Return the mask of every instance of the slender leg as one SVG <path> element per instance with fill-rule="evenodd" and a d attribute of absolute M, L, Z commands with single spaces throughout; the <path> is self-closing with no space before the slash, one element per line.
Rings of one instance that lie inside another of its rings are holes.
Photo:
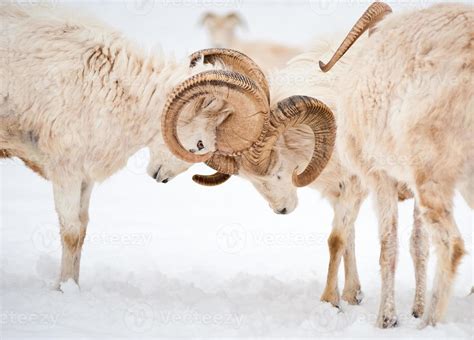
<path fill-rule="evenodd" d="M 457 268 L 465 252 L 464 247 L 464 243 L 454 220 L 452 213 L 452 200 L 454 192 L 454 185 L 440 180 L 421 180 L 417 181 L 417 187 L 418 201 L 421 219 L 426 228 L 431 234 L 433 243 L 436 250 L 437 259 L 436 270 L 431 298 L 428 308 L 424 312 L 422 326 L 434 325 L 443 318 L 445 313 L 451 292 L 453 282 Z M 428 176 L 418 176 L 418 178 L 426 179 Z"/>
<path fill-rule="evenodd" d="M 356 304 L 360 303 L 360 284 L 355 259 L 354 236 L 354 223 L 356 218 L 362 201 L 365 195 L 360 189 L 359 181 L 354 177 L 343 183 L 341 183 L 339 196 L 331 200 L 333 204 L 334 211 L 333 228 L 328 241 L 330 256 L 326 286 L 321 298 L 322 301 L 329 302 L 338 307 L 340 298 L 338 287 L 338 271 L 342 256 L 344 256 L 345 272 L 345 283 L 343 295 L 343 299 L 352 304 Z"/>
<path fill-rule="evenodd" d="M 61 182 L 54 182 L 53 187 L 56 210 L 59 216 L 61 240 L 62 244 L 62 255 L 60 276 L 58 284 L 59 289 L 61 283 L 73 279 L 77 284 L 79 281 L 79 275 L 81 251 L 85 236 L 88 219 L 88 214 L 87 212 L 92 185 L 84 183 L 80 180 L 72 180 Z"/>
<path fill-rule="evenodd" d="M 87 229 L 88 224 L 89 220 L 89 207 L 90 199 L 94 184 L 90 182 L 83 181 L 81 185 L 81 198 L 80 213 L 79 217 L 81 222 L 84 229 Z"/>
<path fill-rule="evenodd" d="M 356 177 L 352 177 L 349 184 L 346 189 L 347 193 L 347 197 L 344 198 L 352 204 L 348 206 L 345 218 L 342 220 L 345 222 L 346 238 L 346 246 L 344 256 L 345 281 L 342 298 L 350 304 L 360 304 L 363 297 L 357 268 L 355 250 L 355 234 L 354 225 L 358 215 L 361 206 L 367 195 L 366 190 L 361 187 L 360 181 Z"/>
<path fill-rule="evenodd" d="M 342 298 L 350 304 L 355 305 L 361 303 L 363 296 L 361 291 L 361 287 L 357 268 L 355 252 L 355 243 L 354 224 L 352 224 L 350 229 L 348 230 L 346 247 L 344 255 L 345 282 Z"/>
<path fill-rule="evenodd" d="M 417 203 L 415 201 L 414 216 L 414 222 L 410 244 L 410 251 L 415 269 L 416 289 L 412 311 L 412 315 L 417 318 L 422 316 L 424 311 L 426 291 L 426 277 L 427 265 L 429 257 L 429 236 L 424 227 L 421 220 L 420 213 Z"/>
<path fill-rule="evenodd" d="M 379 225 L 379 234 L 381 245 L 379 264 L 380 263 L 382 283 L 380 308 L 377 323 L 378 327 L 387 328 L 398 326 L 394 296 L 394 280 L 397 261 L 398 245 L 397 229 L 398 217 L 398 196 L 397 183 L 390 179 L 383 173 L 376 173 L 371 179 L 371 186 L 375 195 L 375 202 Z"/>
<path fill-rule="evenodd" d="M 345 246 L 345 236 L 343 235 L 344 231 L 339 229 L 335 224 L 328 240 L 329 251 L 330 253 L 330 258 L 328 270 L 326 286 L 324 291 L 321 297 L 321 301 L 330 302 L 334 307 L 339 307 L 339 303 L 338 276 L 338 271 L 341 259 L 344 252 Z"/>

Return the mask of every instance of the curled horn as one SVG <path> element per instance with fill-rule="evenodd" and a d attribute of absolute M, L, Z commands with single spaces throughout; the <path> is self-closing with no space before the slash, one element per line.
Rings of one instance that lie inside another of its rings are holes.
<path fill-rule="evenodd" d="M 214 65 L 216 61 L 220 61 L 228 68 L 235 72 L 237 72 L 247 76 L 251 79 L 254 80 L 264 93 L 269 101 L 269 87 L 268 82 L 262 70 L 251 58 L 240 52 L 235 50 L 222 48 L 212 48 L 200 50 L 194 53 L 190 56 L 190 66 L 194 67 L 201 58 L 204 63 L 209 63 Z"/>
<path fill-rule="evenodd" d="M 247 149 L 253 141 L 257 139 L 263 129 L 268 112 L 267 98 L 263 97 L 259 88 L 252 80 L 244 75 L 231 71 L 213 70 L 197 74 L 183 82 L 171 93 L 165 106 L 162 121 L 163 138 L 172 153 L 179 158 L 190 163 L 206 162 L 214 155 L 210 153 L 201 155 L 190 152 L 183 147 L 178 138 L 177 127 L 179 117 L 184 108 L 204 96 L 212 96 L 225 99 L 237 108 L 234 113 L 225 120 L 221 125 L 227 127 L 226 131 L 231 135 L 233 142 L 229 142 L 229 150 L 219 152 L 224 156 L 235 156 L 230 150 L 239 150 Z M 236 137 L 241 137 L 238 141 Z"/>
<path fill-rule="evenodd" d="M 266 102 L 269 106 L 269 85 L 266 76 L 260 67 L 250 58 L 246 55 L 238 51 L 224 48 L 211 48 L 201 50 L 194 53 L 190 56 L 190 67 L 194 67 L 202 59 L 204 64 L 209 63 L 214 65 L 218 61 L 233 71 L 244 75 L 255 81 L 260 90 L 260 95 L 266 97 Z M 214 156 L 205 163 L 215 170 L 223 172 L 225 174 L 235 174 L 239 171 L 237 163 L 233 157 L 224 157 L 214 153 Z M 194 175 L 200 180 L 194 182 L 205 185 L 206 181 L 214 184 L 215 178 L 213 174 L 206 179 L 207 175 Z M 218 144 L 225 144 L 227 139 L 221 128 L 220 138 L 218 136 Z"/>
<path fill-rule="evenodd" d="M 293 184 L 298 187 L 306 186 L 315 180 L 326 166 L 332 154 L 335 142 L 336 132 L 336 123 L 332 112 L 325 104 L 314 98 L 303 96 L 293 96 L 281 101 L 272 109 L 272 113 L 270 117 L 270 127 L 267 133 L 261 137 L 259 143 L 247 153 L 242 154 L 243 166 L 257 174 L 262 175 L 266 175 L 272 163 L 274 147 L 278 139 L 287 129 L 303 125 L 309 126 L 313 132 L 314 136 L 314 147 L 311 159 L 305 170 L 298 174 L 296 170 L 293 174 Z"/>
<path fill-rule="evenodd" d="M 364 13 L 356 23 L 346 37 L 332 57 L 328 63 L 326 64 L 321 61 L 319 63 L 320 69 L 324 72 L 328 72 L 344 55 L 349 49 L 358 39 L 366 30 L 371 28 L 384 18 L 388 14 L 392 12 L 392 10 L 390 6 L 382 2 L 374 2 Z"/>
<path fill-rule="evenodd" d="M 231 176 L 231 175 L 220 173 L 222 172 L 216 172 L 215 174 L 211 175 L 195 175 L 192 177 L 193 181 L 201 185 L 206 186 L 216 186 L 222 184 L 228 180 Z"/>

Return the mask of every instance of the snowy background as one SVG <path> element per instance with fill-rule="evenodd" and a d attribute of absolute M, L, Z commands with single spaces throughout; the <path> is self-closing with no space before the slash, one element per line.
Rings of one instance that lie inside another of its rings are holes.
<path fill-rule="evenodd" d="M 156 183 L 145 174 L 148 154 L 144 149 L 131 158 L 126 168 L 94 189 L 90 212 L 91 217 L 82 257 L 80 292 L 67 286 L 64 294 L 50 289 L 59 269 L 60 251 L 57 218 L 54 210 L 51 186 L 15 160 L 0 161 L 0 304 L 0 338 L 86 338 L 231 337 L 343 337 L 473 338 L 474 295 L 467 297 L 472 285 L 472 213 L 462 199 L 455 197 L 455 217 L 466 243 L 468 253 L 460 267 L 446 321 L 435 328 L 416 330 L 418 320 L 411 317 L 411 304 L 414 291 L 414 274 L 409 252 L 413 200 L 400 204 L 399 261 L 396 279 L 396 296 L 400 327 L 382 331 L 374 326 L 378 308 L 380 285 L 378 258 L 379 252 L 376 221 L 369 199 L 364 205 L 356 225 L 356 249 L 360 276 L 365 298 L 360 306 L 342 305 L 343 313 L 318 301 L 325 284 L 329 253 L 325 242 L 330 232 L 332 209 L 315 191 L 301 189 L 299 208 L 289 216 L 276 216 L 248 182 L 234 178 L 221 187 L 210 189 L 195 185 L 190 178 L 196 171 L 210 172 L 198 165 L 166 185 Z M 266 38 L 294 45 L 308 43 L 317 35 L 326 32 L 347 31 L 368 5 L 368 1 L 274 1 L 270 2 L 238 0 L 150 0 L 124 3 L 99 1 L 68 3 L 82 11 L 87 10 L 146 45 L 161 44 L 164 50 L 182 57 L 195 50 L 207 47 L 207 37 L 196 23 L 203 12 L 210 9 L 223 13 L 237 9 L 247 19 L 249 30 L 239 34 L 254 39 Z M 429 0 L 390 2 L 395 11 L 429 5 Z M 429 284 L 433 275 L 434 260 L 430 262 Z M 57 0 L 43 1 L 44 6 L 57 5 Z M 341 270 L 340 287 L 344 284 Z"/>

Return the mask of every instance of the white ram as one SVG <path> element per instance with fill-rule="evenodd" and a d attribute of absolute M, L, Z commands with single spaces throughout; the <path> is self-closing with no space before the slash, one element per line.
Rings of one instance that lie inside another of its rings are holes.
<path fill-rule="evenodd" d="M 336 155 L 350 178 L 354 176 L 375 194 L 375 205 L 378 216 L 381 245 L 380 261 L 382 278 L 381 304 L 377 324 L 381 327 L 392 327 L 397 325 L 394 296 L 394 281 L 397 253 L 397 202 L 400 183 L 405 183 L 414 194 L 417 204 L 411 250 L 417 275 L 417 286 L 413 311 L 416 316 L 424 313 L 422 325 L 435 325 L 444 315 L 456 270 L 464 253 L 464 243 L 454 221 L 452 211 L 452 199 L 455 188 L 459 189 L 469 205 L 473 207 L 474 147 L 472 117 L 474 103 L 472 95 L 474 26 L 474 13 L 469 6 L 457 4 L 436 5 L 430 8 L 384 17 L 392 12 L 390 7 L 382 3 L 374 3 L 358 22 L 328 64 L 320 63 L 322 71 L 330 70 L 361 34 L 371 28 L 370 38 L 361 39 L 350 52 L 351 56 L 346 63 L 337 65 L 327 78 L 317 77 L 305 92 L 295 84 L 304 80 L 308 69 L 297 75 L 292 71 L 277 74 L 277 84 L 285 84 L 281 93 L 279 87 L 272 89 L 272 103 L 295 92 L 321 98 L 336 112 L 338 131 Z M 292 209 L 296 203 L 295 188 L 291 189 L 291 200 L 286 199 L 291 178 L 295 185 L 303 184 L 294 178 L 293 171 L 294 164 L 283 162 L 286 147 L 273 138 L 263 148 L 262 154 L 266 156 L 258 168 L 250 167 L 244 162 L 240 162 L 240 173 L 263 185 L 271 177 L 282 180 L 280 199 L 287 204 L 278 203 L 277 210 L 281 206 Z M 430 306 L 424 311 L 424 302 L 428 245 L 424 229 L 430 232 L 437 251 L 438 263 Z M 317 146 L 321 155 L 328 156 L 324 144 L 331 145 L 332 141 L 322 141 L 326 136 L 315 133 Z M 198 182 L 222 182 L 226 177 L 215 175 L 211 181 L 198 176 Z M 278 120 L 279 111 L 275 109 L 271 111 L 270 119 Z M 293 151 L 301 149 L 301 140 L 297 137 Z M 270 192 L 273 200 L 279 191 L 274 189 Z M 313 164 L 316 149 L 310 159 Z M 283 170 L 284 176 L 277 175 Z M 308 144 L 315 143 L 314 138 Z"/>
<path fill-rule="evenodd" d="M 19 157 L 32 169 L 52 182 L 56 209 L 60 222 L 60 231 L 63 248 L 59 283 L 72 279 L 78 283 L 81 251 L 89 218 L 88 213 L 89 202 L 94 183 L 106 179 L 125 165 L 128 158 L 141 148 L 148 146 L 152 155 L 147 171 L 155 180 L 164 182 L 187 169 L 192 164 L 178 159 L 171 154 L 163 141 L 161 123 L 168 96 L 173 96 L 175 86 L 185 79 L 199 90 L 193 101 L 184 103 L 184 113 L 179 122 L 179 134 L 195 157 L 201 152 L 212 153 L 215 149 L 216 120 L 208 119 L 209 112 L 220 111 L 220 102 L 209 98 L 209 93 L 229 93 L 228 88 L 233 87 L 243 97 L 254 88 L 240 73 L 217 70 L 221 66 L 204 65 L 196 56 L 181 62 L 169 61 L 161 54 L 146 53 L 128 40 L 120 33 L 100 23 L 68 14 L 65 10 L 46 11 L 36 7 L 28 8 L 12 6 L 0 6 L 0 18 L 3 30 L 0 48 L 0 124 L 0 157 Z M 212 58 L 212 53 L 219 53 L 232 65 L 245 71 L 245 57 L 226 50 L 202 52 Z M 259 134 L 260 125 L 252 121 L 251 134 Z M 243 111 L 249 107 L 243 104 Z"/>

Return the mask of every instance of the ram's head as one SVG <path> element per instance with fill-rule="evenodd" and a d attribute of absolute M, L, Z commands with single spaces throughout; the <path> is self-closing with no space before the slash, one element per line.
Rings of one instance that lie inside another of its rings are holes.
<path fill-rule="evenodd" d="M 182 160 L 192 163 L 204 162 L 218 172 L 210 176 L 196 175 L 193 179 L 199 184 L 211 186 L 223 183 L 233 174 L 250 174 L 256 176 L 270 176 L 278 172 L 282 165 L 276 146 L 278 140 L 288 129 L 306 126 L 312 131 L 314 138 L 311 158 L 303 171 L 292 169 L 291 182 L 296 187 L 306 186 L 315 180 L 324 168 L 331 156 L 335 142 L 336 126 L 332 112 L 326 105 L 314 98 L 303 96 L 292 96 L 270 106 L 269 84 L 260 68 L 248 57 L 236 51 L 225 49 L 211 49 L 198 52 L 191 56 L 191 65 L 203 59 L 204 63 L 221 63 L 225 69 L 202 72 L 188 79 L 178 86 L 169 97 L 164 112 L 162 126 L 164 140 L 173 154 Z M 204 154 L 197 154 L 194 150 L 182 145 L 179 138 L 177 123 L 181 114 L 186 111 L 186 107 L 199 103 L 204 100 L 211 103 L 218 100 L 222 109 L 214 111 L 214 124 L 216 131 L 215 150 Z"/>

